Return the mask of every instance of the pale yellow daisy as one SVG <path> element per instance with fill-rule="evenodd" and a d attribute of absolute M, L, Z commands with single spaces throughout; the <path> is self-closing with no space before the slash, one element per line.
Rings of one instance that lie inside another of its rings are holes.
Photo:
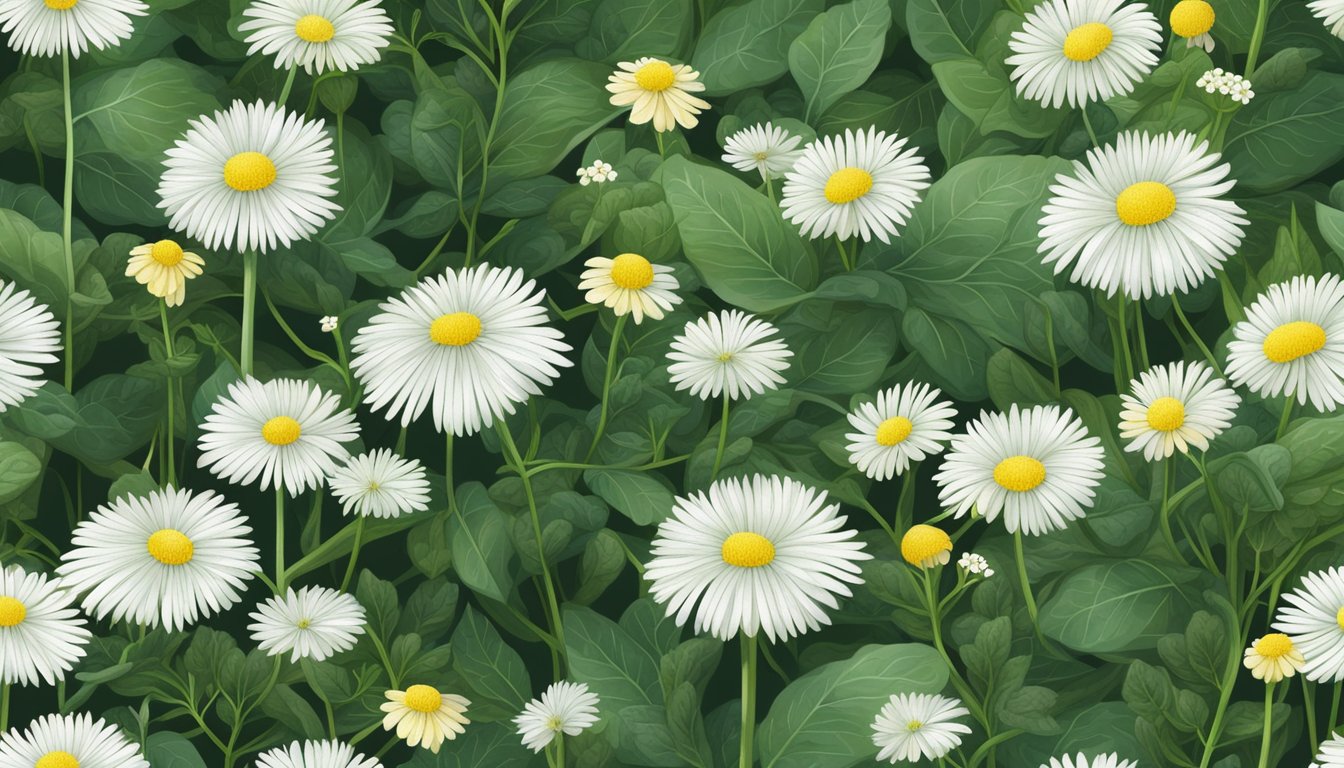
<path fill-rule="evenodd" d="M 902 538 L 900 545 L 902 556 L 909 564 L 923 569 L 945 564 L 949 562 L 953 544 L 948 534 L 937 527 L 925 524 L 917 524 L 908 529 Z"/>
<path fill-rule="evenodd" d="M 683 300 L 674 292 L 680 287 L 669 266 L 652 264 L 647 258 L 635 253 L 623 253 L 614 258 L 596 257 L 587 260 L 578 288 L 587 292 L 584 297 L 587 302 L 611 307 L 617 316 L 632 315 L 636 324 L 641 323 L 645 316 L 655 320 L 662 319 L 665 311 L 669 311 Z"/>
<path fill-rule="evenodd" d="M 1251 671 L 1253 677 L 1268 684 L 1277 683 L 1301 670 L 1305 663 L 1305 659 L 1301 651 L 1296 648 L 1291 638 L 1281 633 L 1270 633 L 1256 640 L 1244 652 L 1244 666 Z"/>
<path fill-rule="evenodd" d="M 687 129 L 694 128 L 698 123 L 697 114 L 710 108 L 710 104 L 690 93 L 703 91 L 705 87 L 699 80 L 699 73 L 684 64 L 674 65 L 658 58 L 644 57 L 632 62 L 620 62 L 617 70 L 610 75 L 607 90 L 613 94 L 610 98 L 610 103 L 618 107 L 633 106 L 628 122 L 635 124 L 652 123 L 657 132 L 671 131 L 678 125 Z"/>
<path fill-rule="evenodd" d="M 146 243 L 132 249 L 125 274 L 148 288 L 150 293 L 164 300 L 169 307 L 181 305 L 184 301 L 186 281 L 202 274 L 205 262 L 198 254 L 185 251 L 176 241 L 165 239 L 152 243 Z"/>
<path fill-rule="evenodd" d="M 437 754 L 444 740 L 452 740 L 465 731 L 465 726 L 471 722 L 465 715 L 470 701 L 462 696 L 442 693 L 431 685 L 415 684 L 404 690 L 387 690 L 384 696 L 389 700 L 380 706 L 384 714 L 383 729 L 390 731 L 395 729 L 397 737 L 406 740 L 410 747 L 421 746 Z"/>

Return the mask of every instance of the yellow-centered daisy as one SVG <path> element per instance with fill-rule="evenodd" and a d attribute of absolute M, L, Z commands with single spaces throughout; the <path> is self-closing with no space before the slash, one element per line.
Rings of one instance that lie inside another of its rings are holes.
<path fill-rule="evenodd" d="M 617 316 L 631 315 L 637 325 L 646 317 L 657 320 L 683 300 L 675 292 L 680 286 L 670 266 L 653 264 L 644 256 L 634 253 L 623 253 L 614 258 L 596 257 L 587 260 L 578 288 L 586 292 L 585 299 L 588 303 L 602 305 L 612 308 Z"/>
<path fill-rule="evenodd" d="M 1211 52 L 1215 45 L 1210 33 L 1215 21 L 1216 15 L 1214 8 L 1207 0 L 1180 0 L 1173 6 L 1169 16 L 1169 21 L 1172 32 L 1178 36 L 1186 39 L 1186 47 L 1200 46 L 1207 52 Z"/>
<path fill-rule="evenodd" d="M 1309 402 L 1320 411 L 1332 411 L 1344 402 L 1344 286 L 1337 275 L 1328 274 L 1321 277 L 1299 276 L 1269 287 L 1246 311 L 1246 318 L 1233 327 L 1234 340 L 1229 341 L 1227 375 L 1231 381 L 1263 397 L 1288 396 L 1301 404 Z"/>
<path fill-rule="evenodd" d="M 1121 438 L 1130 440 L 1125 450 L 1143 453 L 1146 460 L 1155 461 L 1170 457 L 1176 450 L 1187 454 L 1192 446 L 1202 451 L 1208 449 L 1210 441 L 1230 426 L 1240 400 L 1223 379 L 1214 376 L 1212 369 L 1202 362 L 1186 363 L 1178 362 L 1163 366 L 1157 366 L 1140 374 L 1138 379 L 1130 382 L 1130 393 L 1122 394 L 1119 430 Z"/>
<path fill-rule="evenodd" d="M 163 299 L 169 307 L 182 305 L 185 297 L 186 281 L 202 274 L 205 261 L 195 253 L 186 251 L 175 240 L 163 239 L 152 243 L 146 243 L 131 249 L 125 274 L 145 286 L 152 295 Z"/>
<path fill-rule="evenodd" d="M 932 525 L 918 524 L 908 529 L 902 537 L 900 544 L 901 553 L 906 562 L 916 567 L 923 569 L 948 564 L 953 546 L 950 536 L 944 531 Z"/>
<path fill-rule="evenodd" d="M 1280 633 L 1271 633 L 1263 636 L 1253 642 L 1244 652 L 1243 664 L 1255 678 L 1269 684 L 1277 683 L 1301 670 L 1305 663 L 1305 658 L 1288 635 Z"/>
<path fill-rule="evenodd" d="M 632 62 L 619 62 L 617 70 L 610 75 L 606 88 L 611 94 L 610 103 L 619 107 L 632 106 L 629 122 L 638 125 L 652 122 L 655 132 L 670 132 L 678 125 L 687 129 L 694 128 L 698 123 L 697 115 L 711 107 L 707 102 L 691 94 L 703 91 L 706 87 L 698 80 L 699 74 L 686 64 L 672 64 L 661 59 L 645 57 Z"/>
<path fill-rule="evenodd" d="M 390 690 L 385 692 L 386 701 L 380 707 L 385 714 L 383 720 L 384 729 L 390 731 L 395 730 L 397 737 L 406 740 L 410 747 L 424 747 L 437 755 L 444 740 L 452 740 L 465 731 L 465 726 L 472 722 L 465 715 L 471 701 L 459 695 L 442 693 L 438 688 L 424 684 L 414 684 L 403 690 Z"/>

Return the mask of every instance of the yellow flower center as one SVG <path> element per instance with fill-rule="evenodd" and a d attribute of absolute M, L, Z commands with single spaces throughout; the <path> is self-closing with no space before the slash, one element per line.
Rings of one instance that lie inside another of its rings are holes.
<path fill-rule="evenodd" d="M 759 534 L 748 532 L 738 532 L 729 536 L 722 545 L 721 554 L 725 563 L 738 567 L 753 568 L 768 565 L 775 558 L 775 548 L 772 542 Z"/>
<path fill-rule="evenodd" d="M 418 684 L 408 687 L 405 693 L 404 703 L 408 708 L 421 713 L 429 713 L 438 711 L 442 703 L 442 696 L 439 691 L 431 686 Z"/>
<path fill-rule="evenodd" d="M 886 447 L 897 445 L 907 439 L 913 430 L 913 424 L 909 419 L 902 416 L 896 416 L 885 420 L 878 425 L 875 437 L 877 444 Z"/>
<path fill-rule="evenodd" d="M 1162 397 L 1155 400 L 1149 405 L 1146 416 L 1148 424 L 1152 429 L 1163 432 L 1168 432 L 1178 429 L 1185 423 L 1185 410 L 1181 401 L 1173 397 Z"/>
<path fill-rule="evenodd" d="M 331 21 L 321 15 L 310 14 L 302 17 L 295 23 L 295 33 L 301 39 L 310 43 L 324 43 L 332 39 L 335 33 L 335 29 Z"/>
<path fill-rule="evenodd" d="M 1081 62 L 1091 61 L 1101 54 L 1111 43 L 1113 39 L 1113 32 L 1106 24 L 1097 22 L 1084 23 L 1070 31 L 1065 40 L 1063 50 L 1065 57 L 1072 61 Z"/>
<path fill-rule="evenodd" d="M 1318 324 L 1307 321 L 1294 321 L 1279 326 L 1269 333 L 1264 340 L 1262 348 L 1266 358 L 1275 363 L 1287 363 L 1317 352 L 1325 346 L 1327 338 L 1324 329 Z"/>
<path fill-rule="evenodd" d="M 862 197 L 870 191 L 873 185 L 873 178 L 871 174 L 863 169 L 852 167 L 845 167 L 833 173 L 829 178 L 824 189 L 825 198 L 830 202 L 837 205 L 849 203 Z"/>
<path fill-rule="evenodd" d="M 918 720 L 912 720 L 907 723 L 907 729 L 911 732 L 915 732 L 919 730 L 923 727 L 922 721 Z"/>
<path fill-rule="evenodd" d="M 1133 184 L 1121 192 L 1116 198 L 1116 211 L 1119 218 L 1123 223 L 1132 226 L 1147 226 L 1164 220 L 1173 214 L 1177 205 L 1176 197 L 1170 188 L 1160 182 L 1146 181 Z"/>
<path fill-rule="evenodd" d="M 229 187 L 240 192 L 258 191 L 267 187 L 276 180 L 277 170 L 270 158 L 260 152 L 247 151 L 233 155 L 224 165 L 224 180 Z"/>
<path fill-rule="evenodd" d="M 1344 630 L 1344 607 L 1341 607 L 1337 613 L 1336 619 L 1337 623 L 1341 630 Z"/>
<path fill-rule="evenodd" d="M 16 598 L 9 596 L 1 596 L 0 601 L 0 628 L 14 627 L 23 622 L 27 614 L 26 606 Z"/>
<path fill-rule="evenodd" d="M 296 627 L 301 630 L 308 630 L 311 626 L 311 620 L 307 618 L 303 618 L 296 623 Z"/>
<path fill-rule="evenodd" d="M 732 360 L 734 355 L 730 352 L 725 351 L 721 353 L 717 356 L 717 360 L 721 363 L 726 363 Z"/>
<path fill-rule="evenodd" d="M 194 545 L 191 539 L 178 530 L 165 528 L 157 531 L 150 536 L 147 542 L 147 549 L 151 556 L 164 565 L 175 566 L 184 565 L 192 560 L 194 555 Z"/>
<path fill-rule="evenodd" d="M 64 11 L 72 8 L 77 4 L 79 0 L 44 0 L 46 6 L 51 9 Z"/>
<path fill-rule="evenodd" d="M 610 271 L 610 276 L 613 282 L 621 288 L 629 290 L 640 290 L 649 286 L 653 281 L 655 273 L 651 262 L 642 256 L 634 253 L 624 253 L 613 259 Z"/>
<path fill-rule="evenodd" d="M 1041 484 L 1046 479 L 1046 469 L 1040 461 L 1032 457 L 1023 455 L 1018 455 L 1004 459 L 996 465 L 993 475 L 996 483 L 1007 490 L 1017 492 L 1024 492 L 1032 490 Z"/>
<path fill-rule="evenodd" d="M 298 440 L 302 433 L 301 424 L 291 417 L 282 415 L 271 418 L 262 426 L 262 437 L 267 443 L 277 446 L 285 446 L 293 443 Z"/>
<path fill-rule="evenodd" d="M 1271 659 L 1278 659 L 1294 651 L 1294 645 L 1292 641 L 1287 635 L 1280 633 L 1270 633 L 1253 642 L 1253 648 L 1256 653 L 1263 657 Z"/>
<path fill-rule="evenodd" d="M 552 715 L 545 721 L 545 727 L 553 732 L 557 732 L 561 729 L 562 725 L 561 719 L 557 715 Z"/>
<path fill-rule="evenodd" d="M 76 757 L 67 751 L 50 751 L 38 759 L 33 768 L 80 768 L 80 763 Z"/>
<path fill-rule="evenodd" d="M 165 239 L 155 242 L 151 248 L 150 255 L 153 260 L 164 267 L 172 267 L 181 262 L 184 256 L 184 251 L 175 241 Z"/>
<path fill-rule="evenodd" d="M 902 538 L 900 547 L 903 558 L 912 565 L 922 567 L 931 560 L 952 549 L 952 541 L 946 532 L 934 526 L 923 524 L 917 524 L 908 529 Z"/>
<path fill-rule="evenodd" d="M 435 319 L 430 326 L 429 335 L 431 340 L 439 345 L 459 347 L 469 344 L 478 338 L 482 330 L 482 325 L 478 316 L 468 312 L 457 312 L 442 315 Z"/>
<path fill-rule="evenodd" d="M 1213 7 L 1204 0 L 1182 0 L 1173 7 L 1169 17 L 1170 24 L 1173 32 L 1181 37 L 1190 38 L 1207 33 L 1211 30 L 1215 20 L 1215 13 Z"/>
<path fill-rule="evenodd" d="M 672 87 L 675 82 L 676 76 L 672 67 L 666 62 L 659 60 L 654 60 L 640 67 L 635 73 L 635 79 L 638 86 L 644 90 L 654 92 L 660 92 Z"/>

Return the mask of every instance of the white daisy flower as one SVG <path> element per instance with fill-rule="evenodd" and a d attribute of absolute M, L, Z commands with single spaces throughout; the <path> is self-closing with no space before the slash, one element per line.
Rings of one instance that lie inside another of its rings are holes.
<path fill-rule="evenodd" d="M 1254 641 L 1249 648 L 1245 649 L 1243 663 L 1255 678 L 1269 684 L 1277 683 L 1301 670 L 1305 663 L 1305 658 L 1287 635 L 1279 633 L 1269 633 Z"/>
<path fill-rule="evenodd" d="M 305 586 L 297 592 L 291 587 L 283 597 L 275 596 L 260 604 L 257 611 L 250 614 L 254 622 L 247 627 L 259 649 L 272 656 L 290 654 L 291 664 L 307 657 L 320 661 L 354 647 L 365 630 L 365 610 L 354 596 L 319 586 Z"/>
<path fill-rule="evenodd" d="M 1042 764 L 1039 768 L 1137 768 L 1137 761 L 1123 760 L 1115 753 L 1094 756 L 1089 758 L 1082 753 L 1078 753 L 1072 757 L 1068 755 L 1058 758 L 1051 758 L 1047 764 Z"/>
<path fill-rule="evenodd" d="M 1028 13 L 1021 29 L 1011 34 L 1008 45 L 1013 54 L 1004 59 L 1020 96 L 1057 108 L 1066 102 L 1071 107 L 1078 107 L 1092 101 L 1104 101 L 1114 96 L 1126 94 L 1156 66 L 1163 39 L 1162 29 L 1157 19 L 1143 3 L 1130 3 L 1123 0 L 1049 0 L 1038 4 Z"/>
<path fill-rule="evenodd" d="M 256 768 L 384 768 L 378 759 L 355 753 L 354 748 L 339 741 L 297 741 L 283 747 L 278 747 L 258 755 Z"/>
<path fill-rule="evenodd" d="M 1319 411 L 1330 411 L 1344 403 L 1344 286 L 1337 275 L 1328 274 L 1321 277 L 1299 276 L 1271 286 L 1246 310 L 1246 318 L 1232 327 L 1234 338 L 1229 344 L 1227 376 L 1236 386 L 1245 386 L 1253 392 L 1267 398 L 1285 395 L 1303 404 L 1309 401 Z"/>
<path fill-rule="evenodd" d="M 1240 399 L 1223 379 L 1215 377 L 1212 369 L 1202 362 L 1186 363 L 1176 362 L 1141 372 L 1138 379 L 1130 382 L 1130 393 L 1121 395 L 1122 406 L 1120 414 L 1119 435 L 1129 441 L 1125 450 L 1132 452 L 1142 451 L 1146 460 L 1156 461 L 1170 457 L 1176 450 L 1187 454 L 1192 446 L 1204 452 L 1211 441 L 1230 426 Z"/>
<path fill-rule="evenodd" d="M 578 288 L 586 292 L 585 299 L 588 303 L 612 308 L 617 316 L 632 315 L 636 324 L 641 323 L 645 316 L 655 320 L 662 319 L 665 311 L 669 311 L 683 299 L 675 293 L 680 284 L 672 274 L 672 268 L 665 265 L 655 265 L 639 254 L 623 253 L 614 258 L 596 257 L 587 260 Z"/>
<path fill-rule="evenodd" d="M 949 535 L 943 530 L 931 525 L 917 524 L 910 527 L 904 534 L 900 542 L 900 549 L 903 559 L 911 565 L 921 569 L 933 568 L 949 562 L 953 544 Z"/>
<path fill-rule="evenodd" d="M 699 80 L 699 74 L 686 64 L 674 65 L 657 58 L 644 57 L 632 62 L 620 62 L 616 71 L 611 74 L 606 88 L 611 94 L 610 103 L 617 107 L 632 106 L 629 122 L 636 125 L 652 122 L 655 132 L 670 132 L 678 125 L 686 129 L 694 128 L 698 123 L 697 115 L 711 107 L 707 102 L 691 94 L 703 91 L 706 87 Z"/>
<path fill-rule="evenodd" d="M 1173 6 L 1169 16 L 1169 21 L 1173 34 L 1186 39 L 1186 48 L 1198 46 L 1211 53 L 1215 46 L 1213 39 L 1209 33 L 1214 24 L 1216 15 L 1212 6 L 1205 0 L 1181 0 Z"/>
<path fill-rule="evenodd" d="M 425 469 L 418 460 L 402 458 L 388 449 L 378 449 L 351 458 L 344 466 L 336 470 L 327 480 L 333 495 L 342 505 L 342 513 L 379 518 L 391 518 L 428 509 L 430 488 Z"/>
<path fill-rule="evenodd" d="M 332 141 L 321 120 L 309 121 L 281 106 L 260 101 L 250 105 L 236 100 L 228 110 L 191 120 L 189 130 L 168 151 L 158 189 L 161 207 L 170 218 L 170 227 L 202 242 L 208 249 L 227 248 L 266 251 L 309 239 L 341 208 L 329 198 L 336 196 Z"/>
<path fill-rule="evenodd" d="M 1113 295 L 1118 290 L 1135 299 L 1190 291 L 1216 272 L 1241 243 L 1248 222 L 1243 209 L 1223 196 L 1236 184 L 1227 178 L 1230 166 L 1190 133 L 1150 135 L 1131 132 L 1118 135 L 1115 144 L 1089 150 L 1086 164 L 1074 161 L 1074 175 L 1058 174 L 1039 223 L 1042 242 L 1037 248 L 1046 264 L 1054 264 L 1057 275 L 1072 265 L 1069 280 Z"/>
<path fill-rule="evenodd" d="M 803 152 L 797 148 L 803 137 L 790 134 L 784 129 L 767 122 L 763 124 L 756 124 L 735 133 L 726 140 L 722 160 L 742 172 L 757 171 L 764 181 L 779 177 L 791 170 Z"/>
<path fill-rule="evenodd" d="M 1306 5 L 1316 17 L 1320 18 L 1333 35 L 1340 38 L 1344 38 L 1344 0 L 1312 0 Z"/>
<path fill-rule="evenodd" d="M 320 317 L 320 330 L 325 333 L 331 333 L 338 329 L 339 319 L 337 316 L 328 316 Z"/>
<path fill-rule="evenodd" d="M 573 365 L 563 354 L 571 350 L 560 331 L 548 326 L 543 292 L 519 270 L 482 264 L 468 270 L 449 270 L 406 289 L 401 295 L 380 305 L 380 311 L 355 335 L 352 370 L 366 388 L 365 403 L 373 410 L 387 409 L 387 417 L 407 426 L 430 406 L 437 431 L 451 430 L 458 437 L 486 428 L 558 378 L 559 369 Z"/>
<path fill-rule="evenodd" d="M 780 203 L 785 218 L 798 225 L 805 236 L 816 239 L 835 236 L 843 240 L 859 235 L 866 242 L 875 237 L 885 244 L 908 219 L 923 190 L 929 186 L 930 172 L 915 147 L 905 149 L 906 139 L 870 128 L 866 132 L 846 130 L 844 135 L 817 139 L 805 147 L 786 176 Z"/>
<path fill-rule="evenodd" d="M 940 400 L 941 391 L 926 384 L 909 383 L 879 392 L 875 403 L 862 403 L 848 417 L 849 423 L 857 432 L 847 433 L 849 461 L 871 479 L 882 481 L 905 472 L 911 464 L 940 453 L 951 436 L 952 419 L 957 413 L 948 401 Z"/>
<path fill-rule="evenodd" d="M 1333 733 L 1330 738 L 1319 745 L 1318 752 L 1310 768 L 1344 768 L 1344 733 Z"/>
<path fill-rule="evenodd" d="M 1097 437 L 1089 435 L 1085 426 L 1070 410 L 1051 405 L 1020 409 L 1014 404 L 1007 414 L 984 412 L 968 425 L 965 433 L 954 438 L 936 480 L 940 487 L 939 499 L 943 506 L 952 508 L 958 519 L 972 510 L 992 523 L 1002 512 L 1008 532 L 1041 535 L 1065 527 L 1070 520 L 1081 518 L 1094 501 L 1095 489 L 1103 475 L 1103 450 Z"/>
<path fill-rule="evenodd" d="M 561 733 L 570 736 L 576 736 L 597 722 L 599 697 L 589 691 L 587 684 L 562 681 L 550 685 L 539 699 L 533 699 L 525 705 L 523 712 L 513 719 L 524 746 L 538 753 L 545 748 Z"/>
<path fill-rule="evenodd" d="M 1305 659 L 1303 670 L 1306 679 L 1315 682 L 1339 682 L 1344 680 L 1344 567 L 1336 567 L 1321 571 L 1312 572 L 1305 575 L 1299 588 L 1282 596 L 1286 604 L 1279 608 L 1273 628 L 1286 634 Z"/>
<path fill-rule="evenodd" d="M 989 565 L 987 559 L 978 554 L 968 552 L 963 554 L 958 561 L 958 566 L 970 575 L 980 575 L 986 578 L 992 577 L 995 572 Z"/>
<path fill-rule="evenodd" d="M 971 733 L 970 727 L 954 720 L 971 714 L 959 699 L 927 694 L 894 694 L 881 709 L 872 724 L 874 744 L 881 749 L 875 760 L 895 763 L 899 761 L 915 762 L 926 759 L 931 761 L 943 758 L 962 743 L 962 735 Z"/>
<path fill-rule="evenodd" d="M 125 276 L 132 277 L 140 284 L 145 285 L 151 294 L 164 300 L 169 307 L 182 305 L 185 297 L 186 282 L 202 274 L 205 262 L 198 254 L 184 251 L 176 241 L 164 239 L 153 243 L 147 243 L 137 246 L 130 251 Z"/>
<path fill-rule="evenodd" d="M 0 768 L 150 768 L 150 764 L 141 757 L 139 745 L 131 741 L 116 727 L 87 713 L 65 715 L 51 714 L 36 719 L 22 732 L 16 726 L 0 735 Z"/>
<path fill-rule="evenodd" d="M 100 50 L 117 46 L 133 34 L 133 24 L 129 16 L 145 16 L 149 7 L 137 0 L 0 0 L 0 32 L 7 33 L 9 46 L 21 54 L 32 56 L 57 56 L 67 52 L 76 59 L 91 47 Z"/>
<path fill-rule="evenodd" d="M 246 36 L 244 42 L 251 44 L 247 54 L 275 54 L 277 69 L 301 67 L 310 74 L 320 74 L 329 70 L 349 71 L 380 60 L 383 47 L 387 47 L 394 32 L 391 20 L 381 6 L 381 0 L 255 0 L 242 13 L 248 19 L 238 26 Z"/>
<path fill-rule="evenodd" d="M 197 494 L 170 487 L 141 497 L 123 496 L 100 508 L 76 526 L 72 538 L 73 548 L 64 554 L 58 572 L 67 587 L 83 596 L 82 605 L 92 616 L 177 631 L 229 608 L 236 603 L 257 569 L 258 551 L 247 536 L 252 531 L 237 506 L 208 490 Z"/>
<path fill-rule="evenodd" d="M 36 301 L 27 290 L 20 289 L 12 282 L 0 282 L 0 413 L 22 402 L 36 392 L 43 383 L 41 365 L 56 363 L 59 359 L 56 354 L 62 349 L 60 325 L 47 306 Z"/>
<path fill-rule="evenodd" d="M 27 572 L 16 564 L 0 571 L 0 684 L 36 685 L 41 680 L 52 686 L 86 654 L 85 647 L 92 638 L 84 619 L 73 606 L 77 596 L 43 574 Z"/>
<path fill-rule="evenodd" d="M 668 354 L 670 379 L 677 391 L 689 389 L 692 394 L 706 400 L 717 397 L 722 393 L 731 401 L 778 388 L 786 380 L 780 374 L 788 368 L 793 353 L 781 340 L 769 338 L 779 333 L 774 325 L 737 310 L 726 310 L 688 323 L 672 343 Z"/>
<path fill-rule="evenodd" d="M 416 684 L 408 687 L 405 691 L 389 690 L 385 692 L 386 701 L 379 708 L 384 712 L 383 727 L 390 732 L 395 729 L 398 739 L 405 739 L 410 747 L 422 746 L 437 755 L 444 740 L 453 740 L 465 731 L 465 726 L 471 722 L 465 715 L 470 701 L 462 696 L 442 693 L 430 685 Z"/>
<path fill-rule="evenodd" d="M 202 424 L 197 465 L 234 484 L 250 485 L 260 477 L 260 490 L 285 488 L 292 497 L 323 484 L 324 479 L 336 471 L 337 463 L 349 457 L 345 444 L 359 437 L 354 415 L 340 406 L 340 398 L 305 380 L 281 379 L 263 383 L 251 376 L 230 384 L 226 396 L 219 398 Z"/>
<path fill-rule="evenodd" d="M 757 476 L 716 481 L 707 492 L 676 499 L 671 515 L 658 528 L 645 574 L 653 597 L 681 627 L 696 612 L 695 629 L 726 641 L 738 634 L 755 637 L 762 629 L 771 642 L 787 639 L 830 623 L 825 608 L 838 609 L 837 596 L 851 596 L 848 584 L 862 583 L 858 561 L 870 559 L 854 530 L 843 528 L 846 518 L 838 515 L 839 504 L 827 504 L 827 495 L 788 478 Z"/>

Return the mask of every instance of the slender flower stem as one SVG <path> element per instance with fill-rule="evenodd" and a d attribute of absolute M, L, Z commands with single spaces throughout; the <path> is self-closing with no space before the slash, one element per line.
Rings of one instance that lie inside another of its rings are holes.
<path fill-rule="evenodd" d="M 1123 293 L 1119 296 L 1118 307 L 1118 323 L 1121 351 L 1124 357 L 1124 368 L 1127 379 L 1131 380 L 1135 377 L 1131 351 L 1128 339 L 1128 325 L 1126 312 L 1128 300 Z"/>
<path fill-rule="evenodd" d="M 757 667 L 757 636 L 740 636 L 741 654 L 741 735 L 739 755 L 739 768 L 750 768 L 754 763 L 754 739 Z"/>
<path fill-rule="evenodd" d="M 613 382 L 615 367 L 615 362 L 619 349 L 619 345 L 626 319 L 626 315 L 620 315 L 616 319 L 609 346 L 604 374 L 599 420 L 585 460 L 591 459 L 599 443 L 604 432 L 608 416 L 610 388 Z"/>
<path fill-rule="evenodd" d="M 992 725 L 974 692 L 963 678 L 947 651 L 942 637 L 941 622 L 941 603 L 938 598 L 934 578 L 932 574 L 933 569 L 920 568 L 927 609 L 929 613 L 934 645 L 946 665 L 951 682 L 975 718 L 988 730 Z"/>
<path fill-rule="evenodd" d="M 1282 438 L 1286 432 L 1291 419 L 1294 407 L 1294 402 L 1293 397 L 1290 393 L 1285 399 L 1284 407 L 1282 413 L 1276 432 L 1275 437 L 1276 441 Z"/>
<path fill-rule="evenodd" d="M 711 484 L 716 480 L 721 466 L 727 441 L 731 401 L 726 390 L 723 395 L 722 410 L 719 428 L 719 434 L 717 446 L 710 478 Z"/>
<path fill-rule="evenodd" d="M 913 524 L 913 514 L 907 515 L 907 508 L 913 501 L 913 492 L 920 465 L 918 461 L 912 463 L 903 474 L 901 488 L 898 498 L 893 529 L 898 532 L 903 532 Z"/>
<path fill-rule="evenodd" d="M 1329 718 L 1327 725 L 1329 732 L 1333 734 L 1338 724 L 1338 719 L 1341 703 L 1341 695 L 1344 694 L 1344 682 L 1336 682 L 1334 686 L 1334 693 Z"/>
<path fill-rule="evenodd" d="M 1308 732 L 1308 752 L 1314 755 L 1319 744 L 1315 711 L 1315 692 L 1313 684 L 1308 681 L 1305 676 L 1301 676 L 1301 687 L 1303 695 L 1304 715 Z"/>
<path fill-rule="evenodd" d="M 159 305 L 160 316 L 164 338 L 166 361 L 168 365 L 168 374 L 166 380 L 167 430 L 165 434 L 165 455 L 167 463 L 167 483 L 172 486 L 176 485 L 174 452 L 175 448 L 175 432 L 174 428 L 175 412 L 175 384 L 171 369 L 171 363 L 174 357 L 174 349 L 170 324 L 168 318 L 166 300 L 160 300 Z"/>
<path fill-rule="evenodd" d="M 67 290 L 65 328 L 65 355 L 64 384 L 67 390 L 73 392 L 73 376 L 75 355 L 74 340 L 74 306 L 72 296 L 77 291 L 72 242 L 72 220 L 74 165 L 75 153 L 69 55 L 68 50 L 62 50 L 62 77 L 65 125 L 65 168 L 63 196 L 63 245 Z"/>
<path fill-rule="evenodd" d="M 1223 376 L 1222 370 L 1213 354 L 1204 343 L 1182 310 L 1177 294 L 1173 293 L 1171 297 L 1173 308 L 1181 324 L 1185 329 L 1210 365 L 1219 377 Z"/>
<path fill-rule="evenodd" d="M 1261 744 L 1259 756 L 1258 768 L 1268 768 L 1268 760 L 1271 741 L 1273 700 L 1274 683 L 1266 684 L 1264 702 L 1264 714 Z"/>
<path fill-rule="evenodd" d="M 457 503 L 455 495 L 454 466 L 454 435 L 449 429 L 445 434 L 445 489 L 450 510 L 457 511 Z"/>
<path fill-rule="evenodd" d="M 1100 147 L 1100 142 L 1091 123 L 1085 107 L 1080 109 L 1083 123 L 1093 147 Z"/>
<path fill-rule="evenodd" d="M 556 734 L 556 743 L 557 747 L 556 754 L 556 760 L 558 768 L 565 768 L 564 732 L 562 731 Z"/>
<path fill-rule="evenodd" d="M 1161 530 L 1165 541 L 1174 556 L 1182 563 L 1186 562 L 1178 547 L 1173 535 L 1170 522 L 1171 508 L 1170 502 L 1172 474 L 1172 460 L 1168 458 L 1163 460 L 1162 499 L 1160 513 Z"/>
<path fill-rule="evenodd" d="M 253 373 L 256 299 L 257 285 L 257 253 L 253 249 L 243 253 L 243 309 L 241 333 L 240 366 L 242 376 L 249 376 Z"/>
<path fill-rule="evenodd" d="M 295 81 L 297 69 L 293 67 L 288 70 L 288 74 L 277 102 L 281 106 L 285 105 L 288 99 Z"/>
<path fill-rule="evenodd" d="M 523 458 L 505 422 L 500 419 L 497 428 L 507 461 L 513 464 L 522 481 L 528 505 L 535 541 L 538 548 L 537 554 L 542 573 L 549 610 L 551 634 L 556 638 L 557 645 L 554 656 L 554 662 L 556 679 L 560 679 L 566 659 L 566 650 L 560 609 L 555 586 L 546 558 L 542 532 L 539 516 L 530 476 L 524 468 Z"/>
<path fill-rule="evenodd" d="M 1268 0 L 1259 0 L 1256 18 L 1248 53 L 1244 76 L 1249 80 L 1255 71 L 1259 53 L 1263 40 L 1266 28 L 1268 5 Z"/>
<path fill-rule="evenodd" d="M 6 732 L 8 728 L 10 702 L 11 684 L 7 683 L 0 683 L 0 733 Z"/>
<path fill-rule="evenodd" d="M 843 242 L 838 235 L 835 240 L 840 259 L 846 271 L 853 271 L 854 265 L 851 260 Z"/>
<path fill-rule="evenodd" d="M 360 515 L 355 523 L 354 541 L 348 563 L 339 591 L 343 593 L 347 591 L 351 582 L 356 569 L 356 565 L 363 542 L 366 520 L 365 515 Z"/>
<path fill-rule="evenodd" d="M 284 490 L 277 486 L 275 495 L 276 499 L 275 510 L 275 583 L 278 595 L 284 595 L 286 587 L 285 558 L 285 528 L 284 505 Z"/>
<path fill-rule="evenodd" d="M 1020 530 L 1013 533 L 1015 557 L 1020 585 L 1029 615 L 1038 641 L 1044 649 L 1052 655 L 1062 659 L 1070 658 L 1054 647 L 1044 635 L 1040 627 L 1038 616 L 1039 611 L 1028 576 L 1022 541 L 1022 534 Z"/>

